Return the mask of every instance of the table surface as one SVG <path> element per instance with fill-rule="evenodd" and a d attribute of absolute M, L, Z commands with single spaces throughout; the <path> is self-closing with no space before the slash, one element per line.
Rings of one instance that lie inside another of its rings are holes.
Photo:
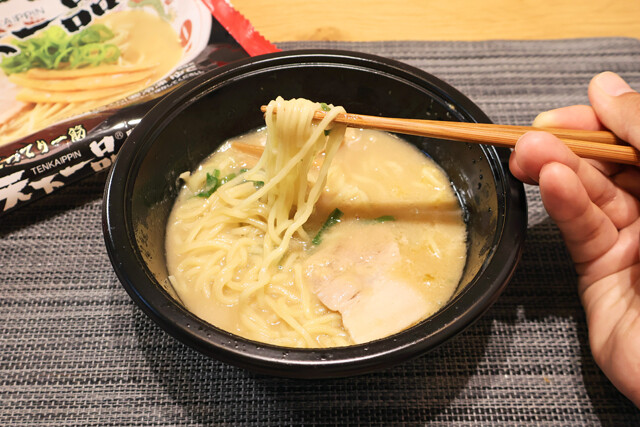
<path fill-rule="evenodd" d="M 56 194 L 27 205 L 0 220 L 0 409 L 0 426 L 68 425 L 73 426 L 113 426 L 244 425 L 257 427 L 291 425 L 357 425 L 504 426 L 521 425 L 640 426 L 640 411 L 615 390 L 590 357 L 586 323 L 576 290 L 576 274 L 556 228 L 546 215 L 535 187 L 527 187 L 529 223 L 523 257 L 511 282 L 489 311 L 466 330 L 429 354 L 380 372 L 343 379 L 300 381 L 258 375 L 201 355 L 169 336 L 136 306 L 120 284 L 106 254 L 101 231 L 101 204 L 104 174 L 61 189 Z M 495 122 L 518 125 L 528 124 L 538 112 L 563 105 L 586 103 L 586 87 L 591 76 L 604 68 L 620 73 L 636 88 L 640 88 L 640 41 L 627 38 L 597 38 L 547 41 L 436 42 L 294 42 L 277 44 L 281 49 L 326 48 L 357 50 L 398 60 L 442 78 L 468 96 Z"/>
<path fill-rule="evenodd" d="M 0 388 L 0 425 L 24 426 L 43 425 L 101 426 L 138 425 L 236 425 L 259 426 L 302 425 L 575 425 L 595 426 L 640 425 L 640 412 L 613 387 L 591 359 L 584 313 L 577 295 L 575 273 L 556 227 L 546 215 L 535 187 L 527 187 L 529 224 L 524 255 L 509 286 L 487 313 L 465 331 L 431 353 L 383 371 L 351 378 L 320 381 L 299 381 L 257 375 L 204 356 L 174 340 L 140 311 L 118 282 L 105 250 L 100 228 L 104 175 L 90 178 L 0 219 Z M 621 74 L 636 88 L 640 88 L 640 41 L 603 36 L 640 37 L 640 0 L 599 0 L 576 2 L 555 1 L 553 15 L 534 0 L 504 1 L 456 2 L 426 6 L 420 1 L 387 2 L 351 0 L 346 7 L 333 0 L 322 1 L 323 10 L 310 3 L 231 0 L 264 35 L 284 50 L 311 47 L 359 50 L 405 62 L 444 79 L 477 103 L 497 123 L 528 125 L 538 112 L 559 106 L 586 102 L 586 87 L 592 75 L 607 68 Z M 517 42 L 512 39 L 575 38 L 579 39 Z M 506 41 L 450 42 L 437 40 L 472 40 L 511 39 Z M 344 43 L 354 41 L 387 40 L 380 43 Z M 344 12 L 360 10 L 359 20 Z M 344 42 L 306 42 L 327 39 Z M 423 40 L 414 44 L 398 40 Z"/>
<path fill-rule="evenodd" d="M 379 0 L 326 0 L 319 2 L 292 0 L 281 0 L 277 2 L 262 0 L 231 0 L 234 7 L 246 16 L 260 33 L 272 42 L 316 40 L 357 41 L 396 40 L 474 40 L 507 39 L 519 40 L 618 36 L 640 38 L 640 0 L 557 0 L 553 2 L 534 0 L 450 0 L 443 2 L 430 2 L 422 0 L 401 0 L 397 1 Z"/>

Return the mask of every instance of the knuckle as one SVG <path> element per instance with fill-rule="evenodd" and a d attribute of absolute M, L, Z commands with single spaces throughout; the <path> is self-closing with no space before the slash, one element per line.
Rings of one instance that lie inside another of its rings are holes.
<path fill-rule="evenodd" d="M 620 129 L 611 129 L 616 133 L 624 140 L 637 148 L 640 148 L 640 93 L 635 92 L 631 92 L 618 96 L 618 104 L 615 111 L 611 112 L 617 116 Z"/>

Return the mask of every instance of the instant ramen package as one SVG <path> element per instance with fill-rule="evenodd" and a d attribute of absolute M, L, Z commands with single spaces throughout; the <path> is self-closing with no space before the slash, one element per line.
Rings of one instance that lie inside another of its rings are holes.
<path fill-rule="evenodd" d="M 165 95 L 183 82 L 207 71 L 244 57 L 277 51 L 275 47 L 253 30 L 249 22 L 223 0 L 0 0 L 0 215 L 53 192 L 67 184 L 110 167 L 122 143 L 147 111 Z"/>

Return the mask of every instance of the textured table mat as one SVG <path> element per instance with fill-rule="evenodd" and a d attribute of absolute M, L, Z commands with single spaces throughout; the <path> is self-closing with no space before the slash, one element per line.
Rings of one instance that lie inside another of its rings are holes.
<path fill-rule="evenodd" d="M 155 325 L 134 305 L 118 282 L 105 251 L 101 229 L 102 174 L 0 219 L 0 425 L 225 425 L 279 426 L 284 425 L 425 425 L 640 425 L 640 411 L 614 389 L 591 359 L 584 315 L 577 296 L 575 274 L 557 231 L 542 209 L 535 187 L 527 188 L 530 220 L 524 256 L 510 285 L 488 313 L 463 333 L 430 354 L 382 372 L 346 379 L 315 381 L 288 380 L 258 375 L 209 359 L 174 340 Z M 585 39 L 525 42 L 501 41 L 479 42 L 281 43 L 283 49 L 317 47 L 359 50 L 393 58 L 421 68 L 452 84 L 476 102 L 496 123 L 528 125 L 538 112 L 560 106 L 585 102 L 588 80 L 599 71 L 614 70 L 626 78 L 636 89 L 640 88 L 640 41 L 629 39 Z"/>

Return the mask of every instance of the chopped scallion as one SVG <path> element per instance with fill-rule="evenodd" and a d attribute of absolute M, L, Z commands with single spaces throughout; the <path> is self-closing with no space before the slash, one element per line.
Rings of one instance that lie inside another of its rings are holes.
<path fill-rule="evenodd" d="M 0 68 L 8 75 L 16 73 L 21 73 L 33 68 L 53 69 L 68 68 L 76 68 L 116 62 L 120 55 L 120 49 L 114 44 L 104 42 L 114 38 L 115 34 L 103 24 L 94 24 L 71 36 L 61 26 L 51 26 L 41 32 L 37 35 L 25 40 L 15 40 L 10 42 L 20 49 L 19 53 L 4 58 L 0 63 Z"/>
<path fill-rule="evenodd" d="M 312 240 L 313 245 L 319 245 L 322 239 L 322 235 L 326 230 L 340 222 L 343 212 L 336 208 L 329 216 L 316 235 Z"/>
<path fill-rule="evenodd" d="M 236 175 L 235 173 L 231 173 L 225 177 L 220 181 L 220 185 L 222 185 L 236 177 Z"/>

